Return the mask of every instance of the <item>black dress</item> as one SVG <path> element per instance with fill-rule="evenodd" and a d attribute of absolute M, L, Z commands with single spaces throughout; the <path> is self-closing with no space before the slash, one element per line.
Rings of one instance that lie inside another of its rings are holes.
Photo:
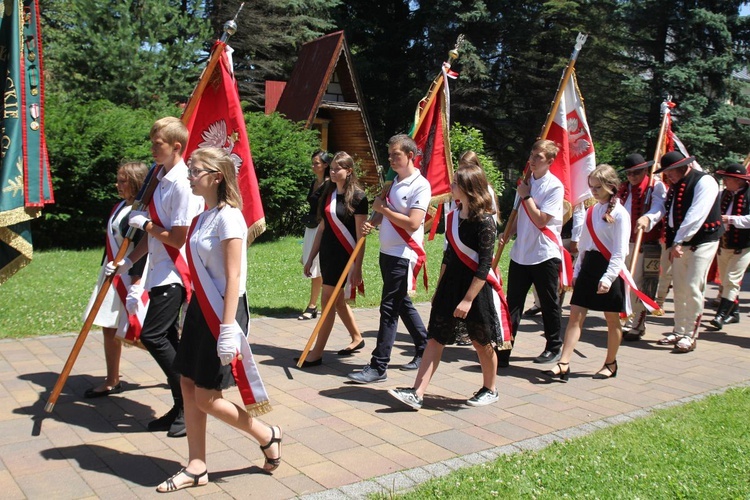
<path fill-rule="evenodd" d="M 330 225 L 326 219 L 325 227 L 322 236 L 319 252 L 320 265 L 323 284 L 333 286 L 337 284 L 350 257 L 346 249 L 342 246 Z M 368 201 L 363 191 L 357 191 L 354 195 L 353 204 L 355 213 L 347 216 L 342 196 L 337 196 L 336 215 L 342 221 L 356 242 L 356 230 L 355 215 L 368 215 Z M 328 203 L 327 199 L 322 199 L 320 203 Z"/>
<path fill-rule="evenodd" d="M 460 240 L 467 246 L 478 252 L 479 260 L 477 272 L 473 271 L 463 263 L 448 243 L 442 262 L 446 267 L 433 299 L 428 328 L 428 338 L 432 338 L 444 345 L 454 344 L 458 336 L 466 336 L 482 345 L 497 343 L 501 336 L 501 326 L 494 304 L 492 286 L 486 282 L 475 298 L 465 320 L 452 316 L 457 306 L 463 299 L 474 277 L 485 280 L 491 267 L 496 236 L 496 223 L 492 216 L 488 215 L 478 220 L 460 219 L 458 231 Z"/>

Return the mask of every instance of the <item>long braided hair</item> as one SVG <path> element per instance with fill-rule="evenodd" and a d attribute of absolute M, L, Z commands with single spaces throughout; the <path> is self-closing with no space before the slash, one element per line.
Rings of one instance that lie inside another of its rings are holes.
<path fill-rule="evenodd" d="M 620 180 L 616 171 L 611 165 L 605 164 L 599 164 L 589 175 L 589 179 L 598 181 L 609 195 L 609 200 L 607 209 L 602 219 L 608 223 L 613 223 L 614 219 L 611 214 L 615 207 L 618 199 L 617 194 L 620 184 Z"/>

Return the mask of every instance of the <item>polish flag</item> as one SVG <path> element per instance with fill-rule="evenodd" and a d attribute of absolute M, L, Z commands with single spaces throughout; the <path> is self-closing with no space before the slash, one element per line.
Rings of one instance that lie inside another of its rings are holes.
<path fill-rule="evenodd" d="M 592 196 L 588 187 L 588 176 L 594 169 L 596 165 L 594 147 L 586 117 L 584 105 L 577 84 L 574 71 L 564 89 L 560 104 L 546 138 L 555 142 L 561 150 L 549 170 L 563 183 L 565 190 L 565 199 L 572 207 L 584 201 Z"/>

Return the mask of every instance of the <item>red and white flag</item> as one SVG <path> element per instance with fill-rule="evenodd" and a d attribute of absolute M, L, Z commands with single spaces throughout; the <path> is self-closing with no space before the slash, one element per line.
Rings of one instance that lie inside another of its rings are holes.
<path fill-rule="evenodd" d="M 596 164 L 594 147 L 586 117 L 585 109 L 576 80 L 575 71 L 566 83 L 562 97 L 551 127 L 546 138 L 555 142 L 561 150 L 549 170 L 563 183 L 565 190 L 565 199 L 572 207 L 592 197 L 588 186 L 588 175 L 595 169 Z"/>
<path fill-rule="evenodd" d="M 242 212 L 248 227 L 248 245 L 266 229 L 264 214 L 257 178 L 251 153 L 245 121 L 241 106 L 231 58 L 232 48 L 218 40 L 212 50 L 221 50 L 219 61 L 208 79 L 208 83 L 200 96 L 193 113 L 184 121 L 190 133 L 184 158 L 188 158 L 196 148 L 213 147 L 224 149 L 233 159 L 237 174 L 237 179 L 243 202 Z"/>

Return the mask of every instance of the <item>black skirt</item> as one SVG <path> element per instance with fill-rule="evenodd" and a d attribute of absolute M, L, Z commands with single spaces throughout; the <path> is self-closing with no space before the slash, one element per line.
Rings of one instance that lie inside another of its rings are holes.
<path fill-rule="evenodd" d="M 607 269 L 609 262 L 600 252 L 591 250 L 584 253 L 580 271 L 576 281 L 570 303 L 588 309 L 605 312 L 625 312 L 625 303 L 624 282 L 619 275 L 612 284 L 607 294 L 597 294 L 599 283 Z"/>
<path fill-rule="evenodd" d="M 188 306 L 182 333 L 175 360 L 174 365 L 181 375 L 194 381 L 195 385 L 204 389 L 217 390 L 227 389 L 235 385 L 231 364 L 222 367 L 217 352 L 217 342 L 210 330 L 201 311 L 195 292 Z M 240 298 L 235 318 L 247 336 L 246 327 L 249 315 L 246 298 L 244 294 Z"/>

